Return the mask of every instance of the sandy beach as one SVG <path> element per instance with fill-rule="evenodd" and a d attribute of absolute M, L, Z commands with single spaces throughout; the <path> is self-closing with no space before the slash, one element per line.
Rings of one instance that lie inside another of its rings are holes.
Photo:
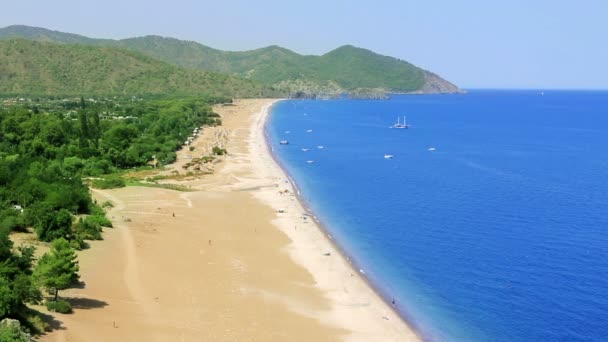
<path fill-rule="evenodd" d="M 94 197 L 99 201 L 109 200 L 115 205 L 108 214 L 116 228 L 105 230 L 104 241 L 93 242 L 90 249 L 79 254 L 84 288 L 63 291 L 60 295 L 74 302 L 74 313 L 69 315 L 55 314 L 61 327 L 42 337 L 41 341 L 374 341 L 418 341 L 418 337 L 369 286 L 340 254 L 313 220 L 308 218 L 285 174 L 273 159 L 266 145 L 263 129 L 269 108 L 276 100 L 236 100 L 234 105 L 214 107 L 222 117 L 223 126 L 214 128 L 204 128 L 202 136 L 194 142 L 195 151 L 182 150 L 178 154 L 178 162 L 166 172 L 181 173 L 182 166 L 193 155 L 221 142 L 229 154 L 215 165 L 213 174 L 167 181 L 192 188 L 190 192 L 147 187 L 130 187 L 112 190 L 94 190 Z"/>

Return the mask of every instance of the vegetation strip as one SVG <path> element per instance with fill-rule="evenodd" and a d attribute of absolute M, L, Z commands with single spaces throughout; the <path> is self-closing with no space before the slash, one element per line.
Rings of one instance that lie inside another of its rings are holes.
<path fill-rule="evenodd" d="M 0 324 L 0 337 L 25 329 L 38 334 L 48 327 L 36 312 L 27 307 L 26 303 L 39 303 L 46 297 L 47 310 L 65 313 L 73 311 L 70 302 L 59 296 L 61 290 L 78 285 L 79 271 L 75 250 L 87 248 L 86 240 L 101 240 L 102 227 L 113 227 L 105 215 L 105 209 L 113 206 L 107 201 L 100 205 L 93 201 L 88 186 L 107 189 L 129 185 L 159 187 L 181 191 L 191 191 L 185 186 L 155 183 L 167 176 L 151 177 L 152 183 L 123 178 L 123 174 L 134 169 L 152 169 L 176 161 L 176 151 L 203 126 L 221 125 L 220 117 L 212 111 L 211 105 L 231 101 L 223 97 L 154 97 L 150 98 L 122 97 L 64 98 L 54 96 L 34 98 L 4 98 L 4 106 L 0 110 L 0 320 L 7 318 L 19 320 L 22 325 Z M 34 246 L 13 246 L 8 234 L 17 231 L 26 232 L 33 231 L 41 242 L 50 242 L 51 249 L 36 262 Z M 216 149 L 214 153 L 223 154 L 226 150 Z M 51 296 L 43 296 L 42 290 Z"/>

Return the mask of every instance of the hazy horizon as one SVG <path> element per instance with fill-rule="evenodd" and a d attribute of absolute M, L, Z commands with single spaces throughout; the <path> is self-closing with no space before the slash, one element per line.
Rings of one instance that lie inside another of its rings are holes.
<path fill-rule="evenodd" d="M 186 0 L 177 0 L 167 4 L 154 5 L 138 0 L 127 3 L 111 0 L 98 4 L 93 1 L 59 0 L 52 3 L 38 3 L 33 0 L 6 4 L 0 16 L 0 26 L 24 25 L 77 34 L 93 38 L 121 39 L 149 35 L 155 35 L 193 41 L 216 49 L 236 51 L 250 50 L 272 45 L 278 45 L 298 53 L 320 55 L 343 45 L 353 45 L 407 61 L 435 73 L 465 89 L 608 89 L 608 45 L 602 43 L 608 24 L 604 19 L 608 14 L 608 2 L 593 0 L 581 4 L 559 3 L 543 0 L 532 3 L 517 0 L 490 4 L 480 0 L 465 0 L 460 2 L 436 1 L 424 4 L 410 1 L 379 1 L 372 7 L 368 3 L 339 1 L 331 3 L 311 0 L 305 6 L 291 5 L 275 0 L 262 1 L 253 5 L 241 0 L 224 3 L 203 4 Z"/>

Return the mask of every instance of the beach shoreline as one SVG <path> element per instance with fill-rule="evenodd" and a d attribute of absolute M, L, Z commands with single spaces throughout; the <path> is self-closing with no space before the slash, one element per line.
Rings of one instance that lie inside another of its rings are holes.
<path fill-rule="evenodd" d="M 354 278 L 363 283 L 363 287 L 358 289 L 359 293 L 353 296 L 366 297 L 370 293 L 377 298 L 372 299 L 373 305 L 369 311 L 373 311 L 376 315 L 380 314 L 383 320 L 393 322 L 392 327 L 395 331 L 402 330 L 402 332 L 392 336 L 404 341 L 410 341 L 421 340 L 416 331 L 391 303 L 389 298 L 385 297 L 366 276 L 358 266 L 348 255 L 330 233 L 324 224 L 320 221 L 311 208 L 306 205 L 306 201 L 302 198 L 296 182 L 282 164 L 274 152 L 269 140 L 267 127 L 271 114 L 273 106 L 281 100 L 276 100 L 264 107 L 257 115 L 252 131 L 255 139 L 262 140 L 266 153 L 273 163 L 266 163 L 267 167 L 273 169 L 277 176 L 283 177 L 289 183 L 289 189 L 296 199 L 297 205 L 310 218 L 311 226 L 322 237 L 329 248 L 325 246 L 318 249 L 328 249 L 331 257 L 335 257 L 341 259 L 342 266 L 347 266 L 339 271 L 343 274 L 339 282 L 348 282 L 344 278 L 347 272 L 350 278 Z M 294 260 L 310 271 L 313 275 L 321 273 L 319 264 L 307 260 L 305 256 L 298 255 L 298 251 L 291 250 L 290 254 Z M 331 289 L 337 286 L 336 282 L 327 286 L 321 285 L 322 290 L 328 294 L 328 298 L 336 306 L 344 299 L 331 294 Z M 296 232 L 292 232 L 287 225 L 280 222 L 274 222 L 293 242 L 301 238 Z M 262 196 L 262 200 L 272 206 L 273 202 Z M 347 327 L 356 332 L 355 324 Z M 253 148 L 260 145 L 253 143 Z M 347 314 L 340 313 L 339 317 Z"/>
<path fill-rule="evenodd" d="M 204 341 L 281 341 L 290 340 L 313 341 L 419 341 L 419 337 L 350 265 L 312 217 L 302 218 L 302 213 L 307 213 L 282 168 L 276 163 L 265 139 L 265 124 L 275 99 L 234 100 L 232 105 L 218 105 L 213 108 L 222 118 L 222 127 L 205 127 L 201 136 L 188 148 L 178 150 L 178 162 L 161 172 L 178 172 L 179 176 L 162 181 L 191 190 L 185 192 L 155 187 L 129 187 L 107 190 L 93 190 L 97 202 L 111 201 L 114 206 L 107 212 L 115 227 L 103 231 L 104 241 L 92 241 L 90 249 L 78 253 L 83 287 L 62 291 L 62 297 L 74 304 L 74 313 L 69 315 L 53 314 L 55 328 L 39 341 Z M 220 142 L 229 154 L 220 158 L 211 174 L 190 175 L 182 166 L 196 154 L 202 153 Z"/>

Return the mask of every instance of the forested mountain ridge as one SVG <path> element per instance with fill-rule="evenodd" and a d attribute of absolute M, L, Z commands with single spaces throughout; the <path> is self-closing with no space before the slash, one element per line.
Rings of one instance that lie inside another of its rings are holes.
<path fill-rule="evenodd" d="M 187 70 L 154 59 L 138 52 L 108 47 L 97 47 L 77 44 L 71 45 L 15 39 L 0 41 L 0 93 L 36 95 L 79 94 L 93 95 L 108 94 L 134 95 L 147 94 L 202 94 L 242 97 L 270 96 L 268 88 L 254 81 L 218 73 L 199 70 Z"/>
<path fill-rule="evenodd" d="M 399 59 L 378 54 L 371 51 L 348 45 L 340 47 L 321 56 L 305 56 L 278 46 L 272 46 L 249 51 L 222 51 L 194 42 L 156 36 L 148 36 L 118 40 L 102 39 L 95 39 L 73 34 L 32 27 L 15 25 L 0 29 L 0 39 L 18 38 L 67 44 L 78 44 L 115 47 L 136 51 L 176 66 L 235 75 L 278 88 L 284 92 L 291 93 L 300 91 L 313 93 L 318 92 L 337 93 L 365 89 L 377 89 L 388 92 L 445 93 L 460 92 L 458 87 L 436 75 Z"/>

